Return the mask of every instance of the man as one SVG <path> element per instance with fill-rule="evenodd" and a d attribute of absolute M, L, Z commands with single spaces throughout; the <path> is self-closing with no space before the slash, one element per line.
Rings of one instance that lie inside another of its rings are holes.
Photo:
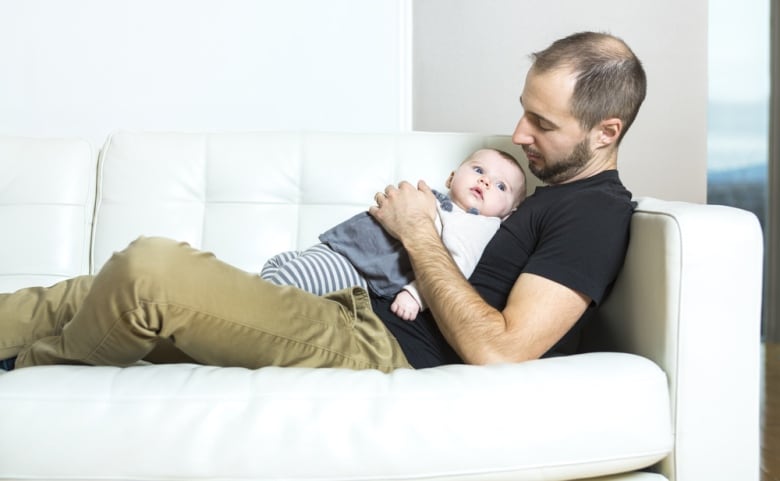
<path fill-rule="evenodd" d="M 646 78 L 640 62 L 622 41 L 609 35 L 584 32 L 554 42 L 548 49 L 535 54 L 520 100 L 525 111 L 514 132 L 513 141 L 524 148 L 532 172 L 550 186 L 538 189 L 503 226 L 487 248 L 469 283 L 457 275 L 428 227 L 430 215 L 428 187 L 421 183 L 418 190 L 405 183 L 377 195 L 377 206 L 370 211 L 409 251 L 422 295 L 430 301 L 430 311 L 447 344 L 423 359 L 413 359 L 423 348 L 408 356 L 414 365 L 432 365 L 438 356 L 451 363 L 459 359 L 474 364 L 521 361 L 547 355 L 572 353 L 576 347 L 577 335 L 588 314 L 603 300 L 623 261 L 633 205 L 617 174 L 618 144 L 633 121 L 645 96 Z M 388 325 L 404 345 L 410 330 L 390 321 Z M 450 345 L 455 353 L 446 353 Z"/>
<path fill-rule="evenodd" d="M 253 368 L 267 365 L 370 368 L 388 371 L 403 367 L 424 367 L 453 362 L 482 363 L 513 362 L 572 351 L 579 326 L 607 292 L 622 263 L 628 239 L 628 228 L 633 207 L 630 194 L 621 184 L 616 171 L 618 144 L 644 100 L 645 78 L 640 62 L 623 42 L 612 36 L 586 32 L 562 39 L 536 55 L 520 99 L 525 111 L 512 138 L 525 149 L 531 171 L 550 186 L 538 189 L 504 224 L 488 246 L 470 281 L 464 279 L 442 245 L 434 227 L 435 201 L 427 185 L 402 183 L 379 194 L 370 212 L 407 248 L 421 291 L 431 308 L 414 322 L 403 321 L 391 314 L 385 299 L 369 299 L 365 290 L 354 288 L 318 297 L 293 288 L 275 286 L 217 260 L 212 255 L 166 239 L 140 239 L 112 257 L 95 277 L 78 277 L 47 288 L 32 288 L 0 296 L 0 359 L 18 356 L 16 367 L 57 363 L 126 365 L 143 358 L 164 338 L 199 363 Z"/>

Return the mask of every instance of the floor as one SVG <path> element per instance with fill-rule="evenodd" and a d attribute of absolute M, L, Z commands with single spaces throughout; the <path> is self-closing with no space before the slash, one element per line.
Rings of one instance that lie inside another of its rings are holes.
<path fill-rule="evenodd" d="M 780 481 L 780 343 L 766 344 L 764 354 L 764 380 L 763 405 L 761 422 L 762 434 L 761 459 L 761 481 Z"/>

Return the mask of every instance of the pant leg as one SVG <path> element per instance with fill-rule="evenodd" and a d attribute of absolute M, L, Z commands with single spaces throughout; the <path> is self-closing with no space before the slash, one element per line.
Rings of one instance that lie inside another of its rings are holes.
<path fill-rule="evenodd" d="M 277 285 L 291 285 L 317 295 L 322 295 L 339 290 L 354 287 L 367 288 L 367 282 L 346 257 L 334 251 L 324 244 L 317 244 L 304 251 L 291 251 L 282 253 L 270 259 L 263 268 L 261 272 L 261 277 Z"/>
<path fill-rule="evenodd" d="M 50 287 L 37 287 L 27 288 L 8 294 L 0 294 L 0 359 L 6 359 L 17 355 L 26 346 L 43 337 L 58 335 L 79 309 L 92 283 L 92 276 L 82 276 L 60 282 Z"/>
<path fill-rule="evenodd" d="M 340 291 L 326 297 L 319 297 L 292 287 L 277 286 L 218 260 L 212 254 L 195 250 L 186 244 L 158 238 L 141 238 L 111 258 L 92 281 L 92 286 L 75 315 L 59 334 L 39 339 L 18 355 L 17 368 L 33 365 L 60 363 L 81 363 L 101 365 L 128 365 L 146 356 L 161 338 L 170 339 L 176 347 L 198 362 L 213 365 L 255 368 L 268 365 L 326 367 L 373 368 L 387 371 L 409 365 L 396 340 L 372 311 L 367 293 L 360 289 Z"/>

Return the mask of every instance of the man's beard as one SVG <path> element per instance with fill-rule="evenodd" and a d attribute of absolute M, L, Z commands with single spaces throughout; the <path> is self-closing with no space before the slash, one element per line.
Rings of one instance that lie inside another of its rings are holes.
<path fill-rule="evenodd" d="M 592 158 L 590 148 L 589 138 L 585 138 L 573 148 L 571 153 L 565 158 L 552 164 L 547 164 L 539 166 L 529 163 L 529 170 L 539 179 L 547 184 L 560 184 L 570 179 L 580 172 Z"/>

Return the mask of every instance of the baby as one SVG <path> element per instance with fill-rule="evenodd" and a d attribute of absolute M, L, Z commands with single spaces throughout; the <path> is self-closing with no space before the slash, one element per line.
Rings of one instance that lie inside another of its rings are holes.
<path fill-rule="evenodd" d="M 353 286 L 361 286 L 380 296 L 394 299 L 390 309 L 403 320 L 413 320 L 426 305 L 416 288 L 409 259 L 400 243 L 389 235 L 366 211 L 324 232 L 319 238 L 321 243 L 301 252 L 295 251 L 281 253 L 270 259 L 261 270 L 261 277 L 277 285 L 293 285 L 318 295 Z M 436 225 L 443 242 L 466 279 L 470 276 L 486 245 L 499 227 L 501 221 L 511 214 L 526 197 L 525 174 L 515 158 L 508 153 L 495 149 L 482 149 L 473 153 L 450 174 L 445 185 L 449 189 L 448 196 L 434 191 L 438 199 Z"/>

